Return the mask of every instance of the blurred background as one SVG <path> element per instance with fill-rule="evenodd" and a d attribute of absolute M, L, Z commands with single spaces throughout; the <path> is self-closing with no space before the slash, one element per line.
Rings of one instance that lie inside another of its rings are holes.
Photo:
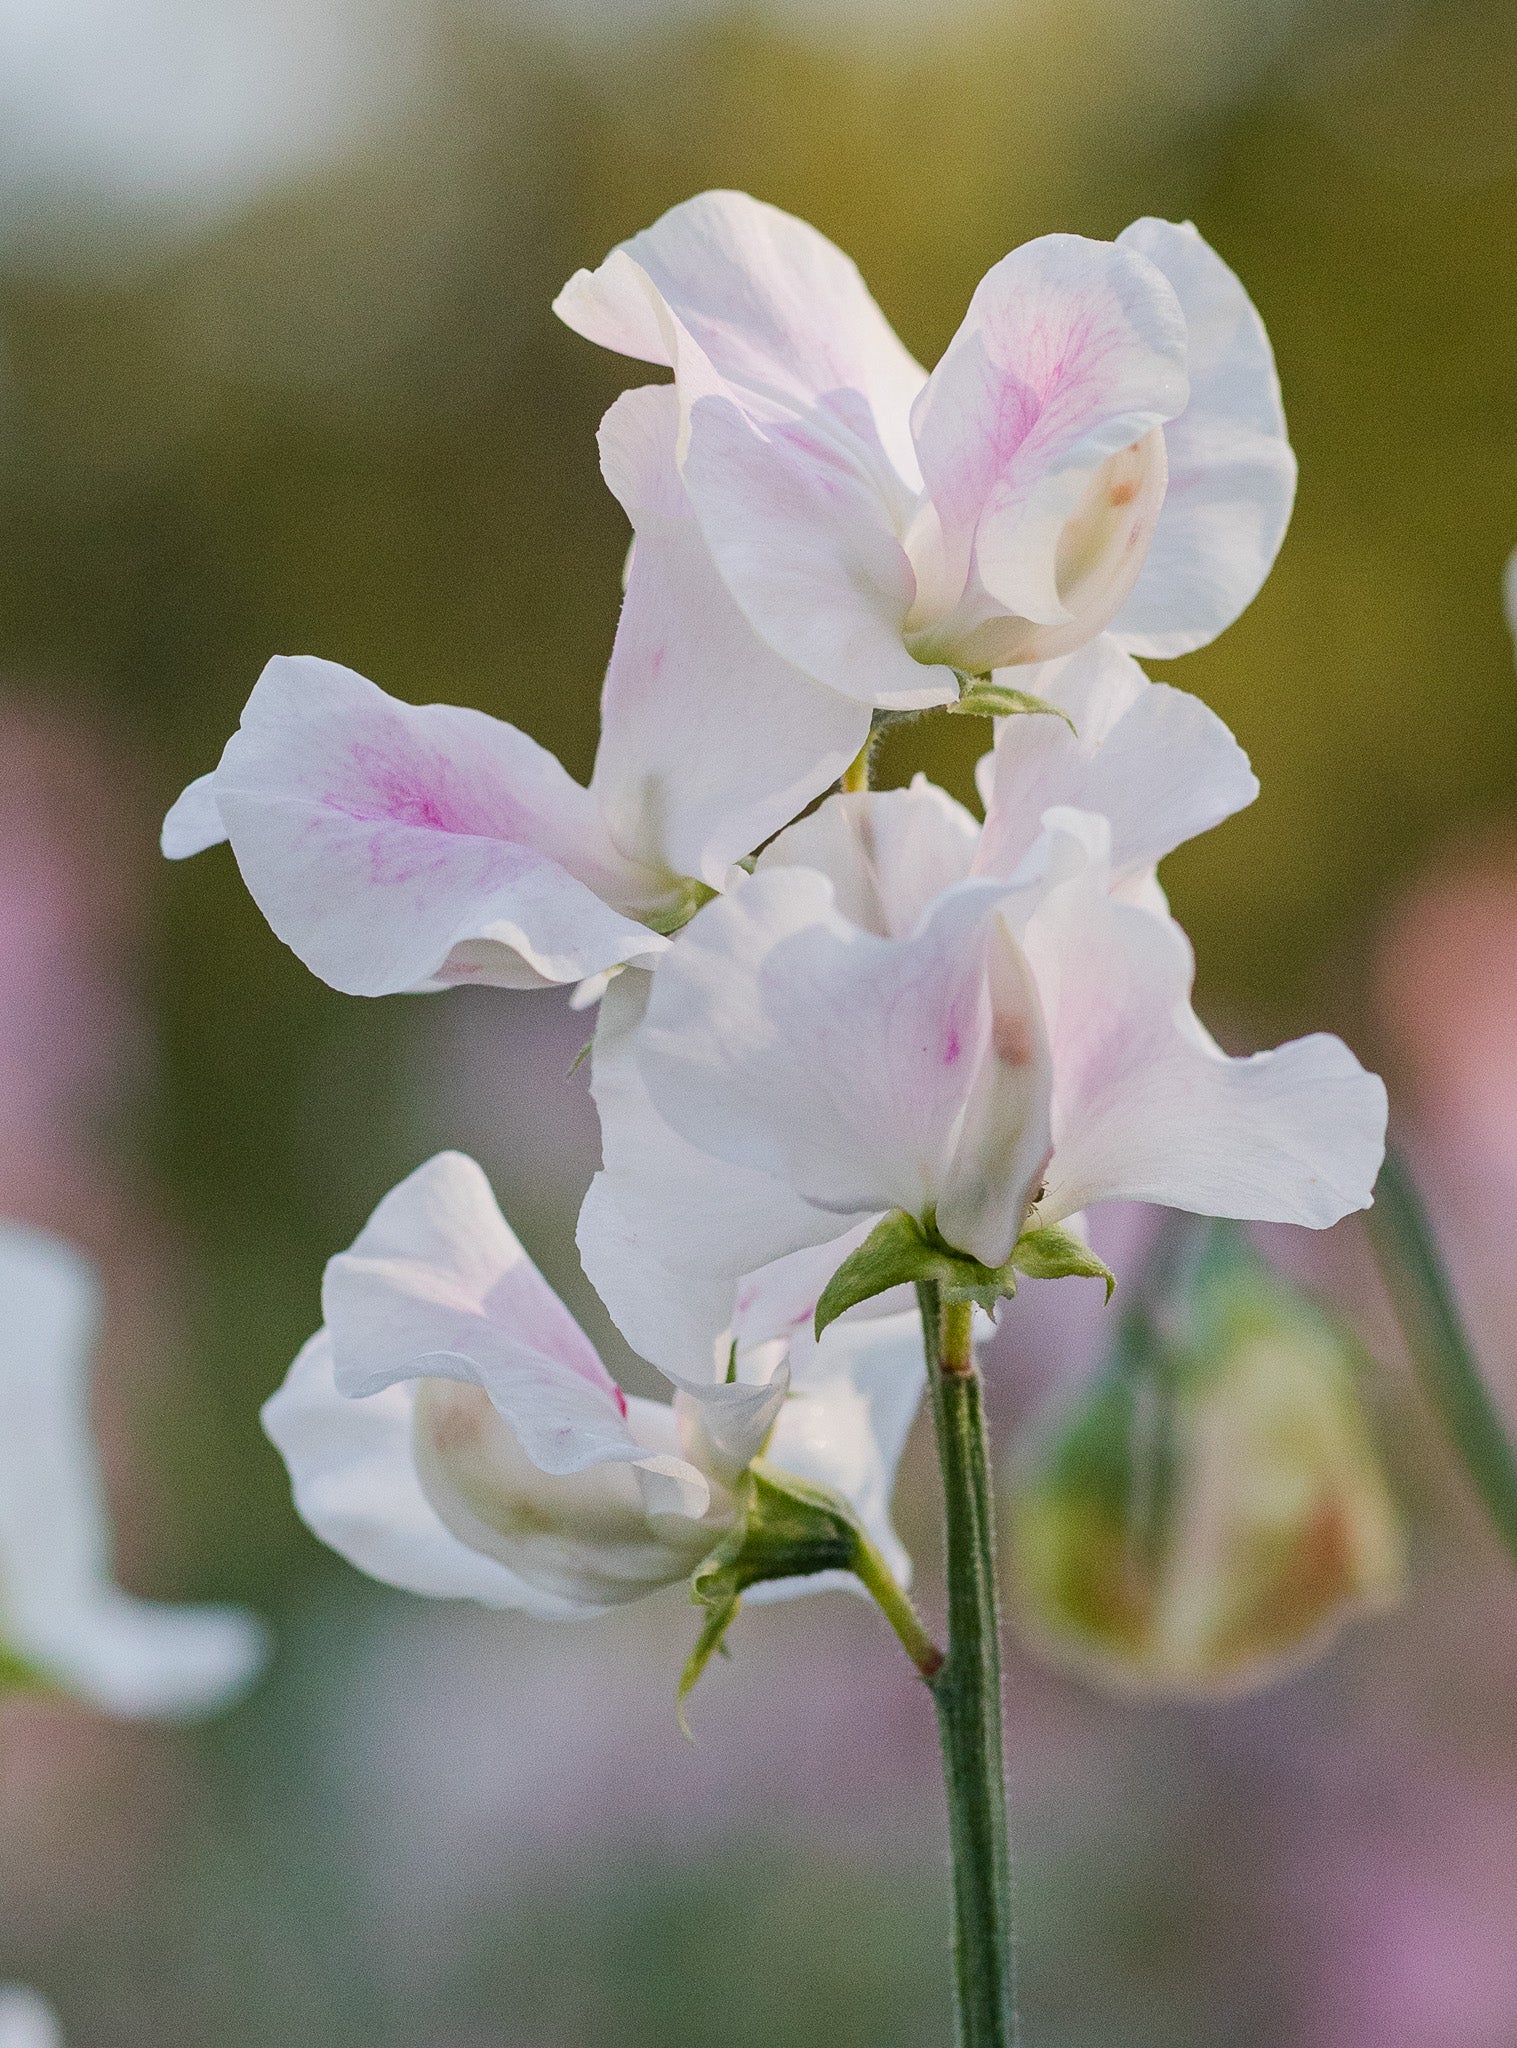
<path fill-rule="evenodd" d="M 1500 1397 L 1517 1405 L 1517 692 L 1499 585 L 1517 520 L 1517 8 L 1474 0 L 936 0 L 752 0 L 0 0 L 0 1210 L 64 1232 L 101 1261 L 110 1302 L 97 1397 L 126 1583 L 146 1594 L 244 1599 L 279 1628 L 274 1670 L 244 1707 L 205 1731 L 141 1731 L 65 1709 L 13 1704 L 0 1721 L 0 1970 L 50 1994 L 74 2047 L 697 2048 L 891 2048 L 947 2038 L 943 1839 L 929 1706 L 873 1612 L 839 1595 L 747 1616 L 679 1738 L 671 1690 L 693 1623 L 680 1594 L 572 1629 L 424 1603 L 369 1585 L 307 1538 L 255 1414 L 318 1317 L 319 1271 L 393 1182 L 444 1143 L 476 1153 L 540 1265 L 610 1347 L 571 1241 L 597 1145 L 574 1018 L 559 998 L 478 991 L 369 1004 L 327 991 L 271 938 L 223 851 L 171 869 L 156 856 L 157 821 L 186 779 L 211 766 L 270 653 L 323 653 L 411 700 L 467 702 L 519 723 L 586 775 L 627 533 L 595 467 L 594 428 L 616 390 L 643 375 L 561 329 L 548 303 L 569 272 L 703 186 L 733 184 L 806 215 L 853 253 L 906 342 L 930 365 L 991 261 L 1048 229 L 1109 236 L 1143 212 L 1193 220 L 1245 279 L 1273 334 L 1303 480 L 1294 525 L 1266 592 L 1219 644 L 1164 671 L 1231 721 L 1264 782 L 1255 808 L 1173 859 L 1165 878 L 1200 951 L 1199 1007 L 1224 1038 L 1250 1044 L 1329 1026 L 1383 1067 Z M 1014 1656 L 1008 1684 L 1027 2048 L 1510 2048 L 1517 2035 L 1517 1591 L 1407 1375 L 1360 1238 L 1352 1227 L 1273 1250 L 1342 1305 L 1377 1356 L 1377 1419 L 1413 1530 L 1410 1598 L 1276 1690 L 1222 1707 L 1117 1702 Z M 1098 1289 L 1029 1285 L 996 1343 L 994 1398 L 1006 1430 L 1094 1356 Z M 897 1516 L 937 1601 L 930 1441 L 910 1447 Z M 909 740 L 966 799 L 983 727 L 941 720 Z"/>

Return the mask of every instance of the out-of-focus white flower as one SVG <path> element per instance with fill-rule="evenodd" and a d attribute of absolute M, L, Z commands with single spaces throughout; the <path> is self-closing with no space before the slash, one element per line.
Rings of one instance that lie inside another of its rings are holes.
<path fill-rule="evenodd" d="M 0 1985 L 0 2048 L 63 2048 L 63 2036 L 55 2015 L 43 1999 L 29 1988 L 17 1985 Z"/>
<path fill-rule="evenodd" d="M 1238 616 L 1264 581 L 1287 524 L 1296 481 L 1269 341 L 1243 286 L 1191 227 L 1140 219 L 1111 244 L 1055 234 L 1017 248 L 982 279 L 959 331 L 929 378 L 902 347 L 847 257 L 807 224 L 741 193 L 714 191 L 681 204 L 564 287 L 555 309 L 574 330 L 616 351 L 673 369 L 680 410 L 679 472 L 705 542 L 728 588 L 765 642 L 815 679 L 867 704 L 906 709 L 954 701 L 962 677 L 1066 655 L 1108 627 L 1123 649 L 1167 657 L 1204 645 Z"/>
<path fill-rule="evenodd" d="M 88 1365 L 98 1317 L 98 1290 L 87 1264 L 66 1245 L 31 1229 L 0 1225 L 0 1512 L 0 1683 L 8 1662 L 15 1677 L 68 1691 L 111 1713 L 147 1716 L 192 1715 L 222 1707 L 251 1683 L 266 1655 L 265 1633 L 254 1618 L 239 1609 L 173 1605 L 134 1598 L 113 1584 L 103 1490 L 88 1414 Z"/>
<path fill-rule="evenodd" d="M 329 1262 L 323 1293 L 325 1327 L 308 1343 L 264 1411 L 265 1426 L 291 1471 L 297 1508 L 315 1532 L 363 1571 L 405 1589 L 563 1618 L 594 1614 L 689 1576 L 734 1523 L 734 1489 L 753 1458 L 841 1492 L 898 1578 L 910 1568 L 887 1517 L 894 1469 L 924 1381 L 921 1335 L 912 1317 L 844 1325 L 793 1375 L 782 1343 L 767 1339 L 731 1350 L 731 1378 L 707 1352 L 705 1376 L 682 1379 L 672 1405 L 624 1395 L 504 1222 L 480 1167 L 460 1154 L 439 1154 L 386 1196 L 350 1251 Z"/>
<path fill-rule="evenodd" d="M 650 389 L 624 395 L 601 427 L 603 470 L 637 527 L 627 593 L 603 691 L 601 741 L 588 790 L 519 729 L 469 708 L 404 705 L 348 669 L 311 657 L 276 657 L 263 672 L 216 770 L 189 785 L 164 821 L 163 851 L 177 859 L 229 838 L 248 887 L 274 930 L 320 978 L 348 993 L 374 995 L 473 981 L 522 988 L 582 980 L 631 961 L 651 963 L 696 904 L 723 887 L 736 864 L 837 779 L 868 737 L 869 711 L 803 676 L 757 638 L 722 585 L 691 517 L 673 464 L 678 415 L 672 391 Z"/>

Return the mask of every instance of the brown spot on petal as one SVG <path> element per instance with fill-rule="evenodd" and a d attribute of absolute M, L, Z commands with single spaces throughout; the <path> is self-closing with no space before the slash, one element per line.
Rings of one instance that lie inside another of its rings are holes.
<path fill-rule="evenodd" d="M 1029 1065 L 1033 1058 L 1033 1042 L 1027 1022 L 1022 1016 L 997 1014 L 993 1026 L 993 1044 L 997 1056 L 1007 1067 L 1018 1068 Z"/>
<path fill-rule="evenodd" d="M 469 1450 L 479 1443 L 488 1400 L 478 1388 L 459 1388 L 455 1397 L 434 1398 L 427 1405 L 424 1425 L 436 1451 L 443 1455 Z"/>
<path fill-rule="evenodd" d="M 1110 501 L 1113 507 L 1121 507 L 1131 502 L 1137 495 L 1138 485 L 1136 481 L 1128 480 L 1114 484 L 1109 491 Z"/>

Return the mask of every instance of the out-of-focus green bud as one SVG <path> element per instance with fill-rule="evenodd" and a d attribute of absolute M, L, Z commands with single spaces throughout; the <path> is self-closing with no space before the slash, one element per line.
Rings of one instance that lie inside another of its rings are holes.
<path fill-rule="evenodd" d="M 1204 1219 L 1170 1216 L 1101 1372 L 1037 1430 L 1013 1471 L 1013 1599 L 1023 1629 L 1041 1650 L 1108 1683 L 1183 1694 L 1239 1692 L 1268 1682 L 1320 1650 L 1346 1617 L 1393 1602 L 1404 1586 L 1405 1554 L 1400 1520 L 1376 1454 L 1358 1383 L 1361 1363 L 1347 1338 L 1252 1252 L 1237 1227 Z"/>

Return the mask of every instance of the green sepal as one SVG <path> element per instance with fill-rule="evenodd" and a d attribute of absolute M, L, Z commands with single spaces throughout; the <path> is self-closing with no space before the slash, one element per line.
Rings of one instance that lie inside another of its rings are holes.
<path fill-rule="evenodd" d="M 813 1323 L 817 1337 L 843 1312 L 898 1285 L 939 1284 L 946 1302 L 976 1302 L 990 1313 L 998 1301 L 1016 1295 L 1018 1272 L 1034 1278 L 1093 1277 L 1105 1280 L 1108 1301 L 1116 1284 L 1115 1275 L 1087 1244 L 1062 1225 L 1039 1226 L 1022 1233 L 1004 1265 L 989 1267 L 946 1244 L 937 1233 L 901 1210 L 889 1213 L 833 1275 L 819 1298 Z"/>
<path fill-rule="evenodd" d="M 1052 715 L 1063 720 L 1074 733 L 1075 727 L 1067 713 L 1056 705 L 1033 694 L 997 683 L 987 677 L 970 677 L 963 682 L 958 700 L 947 707 L 949 711 L 965 715 L 1000 717 L 1022 714 Z"/>
<path fill-rule="evenodd" d="M 680 1727 L 689 1736 L 683 1705 L 716 1651 L 725 1649 L 724 1635 L 739 1610 L 743 1593 L 754 1584 L 836 1570 L 855 1570 L 866 1540 L 847 1502 L 831 1489 L 781 1470 L 759 1458 L 746 1469 L 736 1489 L 737 1517 L 724 1539 L 697 1568 L 691 1579 L 691 1601 L 708 1609 L 699 1634 L 681 1675 L 677 1693 Z"/>
<path fill-rule="evenodd" d="M 1022 1233 L 1013 1250 L 1011 1262 L 1018 1271 L 1032 1278 L 1089 1277 L 1103 1279 L 1106 1285 L 1106 1300 L 1110 1301 L 1116 1286 L 1116 1276 L 1087 1243 L 1061 1223 L 1033 1228 Z"/>
<path fill-rule="evenodd" d="M 677 1719 L 681 1731 L 688 1740 L 695 1740 L 685 1712 L 685 1703 L 715 1653 L 728 1654 L 724 1638 L 741 1605 L 740 1595 L 708 1606 L 697 1640 L 682 1671 L 677 1690 Z"/>
<path fill-rule="evenodd" d="M 685 876 L 677 884 L 677 894 L 672 902 L 643 916 L 641 920 L 649 929 L 662 936 L 671 936 L 689 922 L 702 907 L 714 899 L 718 892 L 705 883 Z"/>
<path fill-rule="evenodd" d="M 886 1216 L 831 1277 L 818 1302 L 814 1322 L 817 1337 L 843 1312 L 898 1285 L 936 1282 L 949 1302 L 977 1301 L 989 1311 L 997 1300 L 1016 1294 L 1016 1282 L 1012 1260 L 1000 1267 L 988 1267 L 947 1245 L 939 1236 L 899 1209 Z"/>

